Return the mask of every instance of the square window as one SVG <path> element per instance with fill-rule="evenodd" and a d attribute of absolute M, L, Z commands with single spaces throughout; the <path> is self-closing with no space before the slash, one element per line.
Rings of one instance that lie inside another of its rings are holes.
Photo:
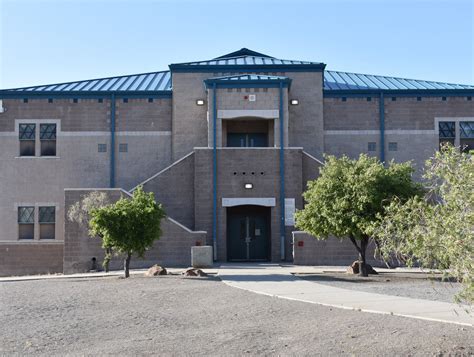
<path fill-rule="evenodd" d="M 347 98 L 346 97 L 342 97 L 342 101 L 345 102 L 347 101 Z"/>
<path fill-rule="evenodd" d="M 148 103 L 152 103 L 154 101 L 153 98 L 148 98 Z"/>
<path fill-rule="evenodd" d="M 371 97 L 367 97 L 367 101 L 369 102 L 373 99 Z"/>
<path fill-rule="evenodd" d="M 98 103 L 103 103 L 103 98 L 98 98 Z"/>
<path fill-rule="evenodd" d="M 368 151 L 376 151 L 376 142 L 369 142 L 368 145 Z"/>
<path fill-rule="evenodd" d="M 73 103 L 78 103 L 78 98 L 73 98 Z"/>
<path fill-rule="evenodd" d="M 466 99 L 469 101 L 473 100 L 472 99 L 471 95 L 470 97 L 469 95 Z"/>
<path fill-rule="evenodd" d="M 23 101 L 23 103 L 28 103 L 28 98 L 24 98 Z"/>
<path fill-rule="evenodd" d="M 123 103 L 128 103 L 128 98 L 123 98 Z"/>
<path fill-rule="evenodd" d="M 398 99 L 396 97 L 392 97 L 391 99 L 392 101 L 396 101 Z"/>
<path fill-rule="evenodd" d="M 263 88 L 263 92 L 268 92 L 268 88 Z"/>
<path fill-rule="evenodd" d="M 20 124 L 19 127 L 20 152 L 20 156 L 35 156 L 35 148 L 36 124 Z"/>
<path fill-rule="evenodd" d="M 396 142 L 389 142 L 388 145 L 388 150 L 391 151 L 397 151 L 398 149 L 398 143 Z"/>
<path fill-rule="evenodd" d="M 461 139 L 465 139 L 469 138 L 470 139 L 474 139 L 474 120 L 473 122 L 469 122 L 465 121 L 467 122 L 460 122 L 460 137 Z"/>
<path fill-rule="evenodd" d="M 241 88 L 236 88 L 236 92 L 241 92 Z"/>
<path fill-rule="evenodd" d="M 98 152 L 106 152 L 107 150 L 107 145 L 105 144 L 98 144 Z"/>
<path fill-rule="evenodd" d="M 446 101 L 447 99 L 447 97 L 442 97 L 442 101 Z"/>
<path fill-rule="evenodd" d="M 53 103 L 53 98 L 49 98 L 48 101 L 48 103 Z"/>
<path fill-rule="evenodd" d="M 417 97 L 417 101 L 422 101 L 422 97 Z"/>
<path fill-rule="evenodd" d="M 119 146 L 119 152 L 128 152 L 128 144 L 126 143 L 120 143 Z"/>

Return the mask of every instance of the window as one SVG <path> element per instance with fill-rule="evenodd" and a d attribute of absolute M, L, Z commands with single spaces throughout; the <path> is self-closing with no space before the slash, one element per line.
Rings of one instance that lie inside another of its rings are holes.
<path fill-rule="evenodd" d="M 128 144 L 126 143 L 120 143 L 119 146 L 119 152 L 128 152 Z"/>
<path fill-rule="evenodd" d="M 388 150 L 391 151 L 397 151 L 398 149 L 398 143 L 396 142 L 389 142 L 388 145 Z"/>
<path fill-rule="evenodd" d="M 40 134 L 41 152 L 41 156 L 56 156 L 56 124 L 40 124 Z"/>
<path fill-rule="evenodd" d="M 18 207 L 18 225 L 19 223 L 18 238 L 21 239 L 34 239 L 34 207 Z"/>
<path fill-rule="evenodd" d="M 107 145 L 105 144 L 98 144 L 98 152 L 106 152 L 107 150 Z"/>
<path fill-rule="evenodd" d="M 73 98 L 73 103 L 78 103 L 78 98 Z"/>
<path fill-rule="evenodd" d="M 392 97 L 391 99 L 392 101 L 396 101 L 398 99 L 396 97 Z"/>
<path fill-rule="evenodd" d="M 368 145 L 368 151 L 376 151 L 376 142 L 369 142 Z"/>
<path fill-rule="evenodd" d="M 40 235 L 40 239 L 55 239 L 55 206 L 49 207 L 39 207 L 39 217 Z"/>
<path fill-rule="evenodd" d="M 153 102 L 153 98 L 148 98 L 148 103 L 152 103 Z"/>
<path fill-rule="evenodd" d="M 123 98 L 123 103 L 128 103 L 128 98 Z"/>
<path fill-rule="evenodd" d="M 440 148 L 443 144 L 449 143 L 452 145 L 456 144 L 455 143 L 455 122 L 439 122 L 438 126 L 439 128 L 439 144 Z"/>
<path fill-rule="evenodd" d="M 342 97 L 342 101 L 345 102 L 347 101 L 347 98 L 346 97 Z"/>
<path fill-rule="evenodd" d="M 98 103 L 103 103 L 103 98 L 98 98 Z"/>
<path fill-rule="evenodd" d="M 371 97 L 367 97 L 366 99 L 368 102 L 372 100 L 372 98 Z"/>
<path fill-rule="evenodd" d="M 468 151 L 474 150 L 474 122 L 460 122 L 460 142 L 461 150 L 465 152 L 470 152 Z"/>
<path fill-rule="evenodd" d="M 53 98 L 48 98 L 48 103 L 53 103 Z"/>
<path fill-rule="evenodd" d="M 20 156 L 35 156 L 35 146 L 36 124 L 20 124 L 19 127 L 20 152 Z"/>

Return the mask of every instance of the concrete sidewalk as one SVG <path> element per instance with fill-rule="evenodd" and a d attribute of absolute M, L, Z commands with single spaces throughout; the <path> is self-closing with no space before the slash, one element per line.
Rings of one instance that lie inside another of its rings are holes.
<path fill-rule="evenodd" d="M 218 274 L 223 282 L 230 286 L 270 296 L 340 308 L 367 312 L 401 316 L 420 319 L 470 326 L 474 326 L 474 309 L 470 308 L 469 314 L 463 306 L 451 303 L 378 294 L 339 288 L 300 279 L 291 274 L 297 272 L 316 272 L 322 268 L 290 266 L 282 266 L 269 264 L 247 265 L 236 265 L 230 264 L 219 267 Z"/>

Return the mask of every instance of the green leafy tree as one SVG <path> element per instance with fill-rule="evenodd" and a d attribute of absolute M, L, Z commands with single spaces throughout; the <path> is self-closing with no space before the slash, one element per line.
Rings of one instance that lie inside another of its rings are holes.
<path fill-rule="evenodd" d="M 367 276 L 366 251 L 370 238 L 370 228 L 378 215 L 383 214 L 384 208 L 393 198 L 398 197 L 402 202 L 415 195 L 421 194 L 421 186 L 412 181 L 413 168 L 410 163 L 397 164 L 392 162 L 387 168 L 375 158 L 362 154 L 356 161 L 345 156 L 338 158 L 331 156 L 326 156 L 326 161 L 320 172 L 319 178 L 308 183 L 308 188 L 303 195 L 306 202 L 304 209 L 296 212 L 296 226 L 301 229 L 311 234 L 318 239 L 327 239 L 330 235 L 343 239 L 350 239 L 359 254 L 359 271 L 361 276 Z"/>
<path fill-rule="evenodd" d="M 470 303 L 474 302 L 474 158 L 472 154 L 461 153 L 459 149 L 449 145 L 444 147 L 427 161 L 424 178 L 429 189 L 424 198 L 414 198 L 404 202 L 394 201 L 389 205 L 378 223 L 374 225 L 373 233 L 380 242 L 381 250 L 387 254 L 393 254 L 404 263 L 410 266 L 419 265 L 428 269 L 437 269 L 463 283 L 463 290 L 456 296 L 457 300 L 464 300 Z"/>
<path fill-rule="evenodd" d="M 131 258 L 133 253 L 142 258 L 145 253 L 161 235 L 161 219 L 166 216 L 161 204 L 156 203 L 153 193 L 145 193 L 141 186 L 135 190 L 131 199 L 126 198 L 122 198 L 113 204 L 92 210 L 89 223 L 91 234 L 102 237 L 102 245 L 105 247 L 111 247 L 114 251 L 125 255 L 124 266 L 125 277 L 129 278 L 129 270 Z"/>
<path fill-rule="evenodd" d="M 110 201 L 105 193 L 103 192 L 94 191 L 86 195 L 79 201 L 78 201 L 69 207 L 67 214 L 68 219 L 72 222 L 75 222 L 81 226 L 88 226 L 90 218 L 90 213 L 93 209 L 102 207 L 110 203 Z M 106 273 L 109 271 L 109 264 L 112 257 L 112 251 L 110 247 L 104 247 L 105 253 L 104 259 L 102 265 Z"/>

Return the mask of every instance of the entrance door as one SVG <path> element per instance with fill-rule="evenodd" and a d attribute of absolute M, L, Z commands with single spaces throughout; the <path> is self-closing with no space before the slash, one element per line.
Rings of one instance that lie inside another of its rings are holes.
<path fill-rule="evenodd" d="M 263 133 L 227 133 L 227 147 L 267 147 L 267 134 Z"/>
<path fill-rule="evenodd" d="M 270 237 L 269 214 L 270 208 L 257 206 L 240 206 L 236 207 L 228 208 L 227 217 L 227 233 L 228 261 L 265 261 L 269 260 L 270 254 Z"/>

